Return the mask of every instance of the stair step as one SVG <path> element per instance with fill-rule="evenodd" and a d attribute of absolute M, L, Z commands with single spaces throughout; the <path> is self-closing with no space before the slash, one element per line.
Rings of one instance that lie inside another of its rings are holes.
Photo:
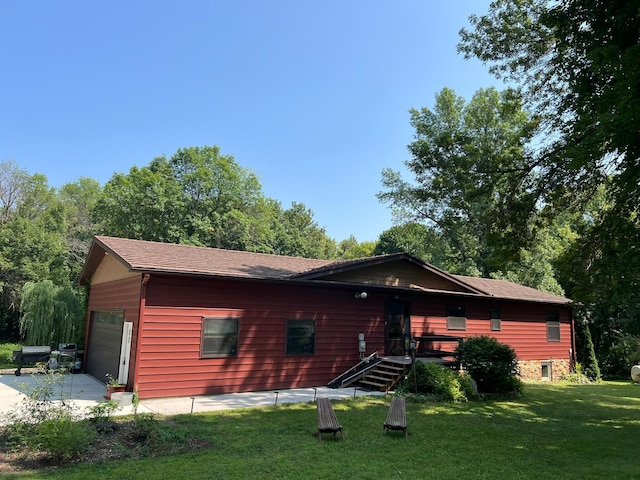
<path fill-rule="evenodd" d="M 385 363 L 380 363 L 382 364 L 378 364 L 377 368 L 384 368 L 395 371 L 404 371 L 406 367 L 397 365 Z"/>
<path fill-rule="evenodd" d="M 373 381 L 367 380 L 361 380 L 360 384 L 369 385 L 382 389 L 386 389 L 389 387 L 388 383 L 381 383 Z"/>
<path fill-rule="evenodd" d="M 381 381 L 386 383 L 390 383 L 398 377 L 393 376 L 393 377 L 386 376 L 382 376 L 370 373 L 363 378 L 363 380 L 370 380 Z"/>

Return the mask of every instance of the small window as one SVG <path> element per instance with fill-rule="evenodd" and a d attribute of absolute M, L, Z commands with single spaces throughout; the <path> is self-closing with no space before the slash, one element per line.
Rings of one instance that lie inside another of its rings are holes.
<path fill-rule="evenodd" d="M 447 330 L 466 330 L 466 314 L 465 307 L 461 306 L 447 306 Z"/>
<path fill-rule="evenodd" d="M 315 320 L 287 320 L 286 345 L 286 355 L 313 355 L 315 352 Z"/>
<path fill-rule="evenodd" d="M 552 380 L 552 365 L 550 361 L 545 361 L 541 363 L 541 376 L 542 380 Z"/>
<path fill-rule="evenodd" d="M 204 317 L 203 322 L 201 354 L 201 358 L 208 358 L 237 356 L 238 342 L 239 318 L 218 318 Z"/>
<path fill-rule="evenodd" d="M 491 308 L 490 311 L 490 327 L 492 331 L 501 331 L 501 313 L 499 308 Z"/>
<path fill-rule="evenodd" d="M 547 313 L 547 320 L 546 324 L 547 330 L 547 341 L 552 342 L 560 342 L 560 329 L 559 314 L 554 312 L 555 313 Z"/>

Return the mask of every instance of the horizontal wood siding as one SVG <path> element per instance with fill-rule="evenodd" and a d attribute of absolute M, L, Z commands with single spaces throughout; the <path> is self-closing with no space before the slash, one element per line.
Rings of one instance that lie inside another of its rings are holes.
<path fill-rule="evenodd" d="M 461 336 L 489 334 L 513 346 L 520 359 L 543 358 L 568 358 L 571 343 L 568 310 L 563 307 L 549 308 L 543 305 L 462 298 L 446 295 L 411 294 L 406 292 L 398 298 L 386 292 L 370 290 L 366 300 L 355 299 L 356 288 L 325 286 L 307 286 L 253 281 L 187 278 L 153 274 L 147 285 L 136 387 L 140 398 L 252 391 L 323 385 L 359 361 L 358 334 L 364 332 L 367 345 L 366 354 L 384 351 L 384 307 L 386 301 L 404 301 L 411 304 L 413 335 L 438 334 Z M 239 317 L 238 356 L 222 358 L 200 358 L 202 316 Z M 287 319 L 311 319 L 316 321 L 315 354 L 300 356 L 285 355 L 286 325 Z M 457 304 L 466 306 L 467 331 L 447 331 L 446 326 L 446 307 Z M 561 342 L 546 342 L 546 312 L 552 310 L 561 312 Z M 490 332 L 490 310 L 493 306 L 501 308 L 502 332 Z M 442 344 L 441 349 L 450 350 L 456 345 Z"/>
<path fill-rule="evenodd" d="M 140 346 L 139 373 L 137 387 L 140 398 L 265 390 L 323 385 L 358 361 L 358 333 L 364 333 L 371 347 L 368 351 L 383 350 L 384 340 L 383 310 L 384 298 L 380 296 L 361 301 L 355 298 L 355 292 L 342 289 L 260 284 L 249 282 L 210 280 L 182 280 L 178 283 L 167 277 L 152 276 L 147 286 L 147 295 L 143 329 L 144 337 Z M 200 358 L 202 316 L 239 317 L 239 340 L 237 356 L 222 358 Z M 310 319 L 316 321 L 315 355 L 286 356 L 286 322 L 290 319 Z"/>
<path fill-rule="evenodd" d="M 125 278 L 96 285 L 91 285 L 87 311 L 86 329 L 85 330 L 86 334 L 85 345 L 89 345 L 90 325 L 91 312 L 99 309 L 111 310 L 124 309 L 124 321 L 128 321 L 133 322 L 132 345 L 131 350 L 129 376 L 129 387 L 134 383 L 135 347 L 138 337 L 138 322 L 140 306 L 141 284 L 141 276 Z M 94 352 L 86 351 L 85 366 L 89 355 L 99 355 L 101 352 Z M 97 379 L 102 381 L 105 379 Z"/>
<path fill-rule="evenodd" d="M 432 297 L 426 302 L 419 300 L 412 305 L 412 332 L 414 336 L 425 335 L 447 335 L 465 337 L 487 335 L 513 347 L 520 360 L 567 359 L 571 357 L 572 340 L 571 335 L 571 320 L 569 308 L 564 306 L 505 301 L 470 299 L 456 299 L 449 297 Z M 458 305 L 465 306 L 467 319 L 466 330 L 447 330 L 446 305 Z M 550 312 L 558 312 L 560 323 L 560 342 L 547 342 L 546 315 Z M 490 308 L 499 308 L 501 315 L 501 331 L 491 331 Z M 448 343 L 435 343 L 435 348 L 450 350 L 456 344 Z"/>

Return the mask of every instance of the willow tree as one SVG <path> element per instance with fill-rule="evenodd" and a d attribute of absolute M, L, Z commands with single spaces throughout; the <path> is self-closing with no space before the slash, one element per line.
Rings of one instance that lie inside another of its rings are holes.
<path fill-rule="evenodd" d="M 55 286 L 51 280 L 37 282 L 29 282 L 24 285 L 21 306 L 20 333 L 28 345 L 49 345 L 50 343 L 73 342 L 81 341 L 83 336 L 84 312 L 83 304 L 76 293 L 72 289 Z"/>

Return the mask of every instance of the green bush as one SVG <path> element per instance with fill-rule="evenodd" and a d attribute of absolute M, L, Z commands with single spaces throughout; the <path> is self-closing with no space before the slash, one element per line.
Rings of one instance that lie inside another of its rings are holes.
<path fill-rule="evenodd" d="M 0 368 L 10 368 L 14 367 L 13 356 L 13 350 L 21 350 L 21 345 L 14 343 L 2 343 L 0 346 Z"/>
<path fill-rule="evenodd" d="M 435 400 L 454 401 L 464 401 L 473 398 L 473 391 L 470 381 L 463 380 L 461 375 L 445 366 L 434 362 L 430 362 L 426 363 L 417 361 L 405 380 L 400 387 L 401 391 L 408 393 L 414 393 L 426 396 Z"/>
<path fill-rule="evenodd" d="M 494 338 L 487 336 L 469 337 L 462 341 L 456 349 L 455 354 L 462 367 L 477 383 L 478 391 L 482 393 L 520 393 L 522 385 L 518 377 L 518 366 L 515 352 L 510 346 L 500 343 Z"/>
<path fill-rule="evenodd" d="M 68 416 L 61 418 L 46 420 L 36 425 L 34 429 L 33 446 L 38 450 L 47 452 L 48 455 L 55 460 L 69 460 L 77 457 L 89 449 L 93 440 L 96 435 L 96 431 L 84 421 L 78 421 Z"/>
<path fill-rule="evenodd" d="M 110 419 L 111 415 L 117 411 L 120 408 L 118 403 L 113 400 L 102 400 L 97 404 L 87 408 L 87 412 L 89 416 L 90 421 L 95 422 L 93 423 L 108 422 Z"/>
<path fill-rule="evenodd" d="M 602 369 L 608 377 L 629 378 L 630 371 L 631 367 L 640 363 L 640 336 L 628 334 L 620 334 L 608 350 L 604 354 L 601 363 Z"/>

